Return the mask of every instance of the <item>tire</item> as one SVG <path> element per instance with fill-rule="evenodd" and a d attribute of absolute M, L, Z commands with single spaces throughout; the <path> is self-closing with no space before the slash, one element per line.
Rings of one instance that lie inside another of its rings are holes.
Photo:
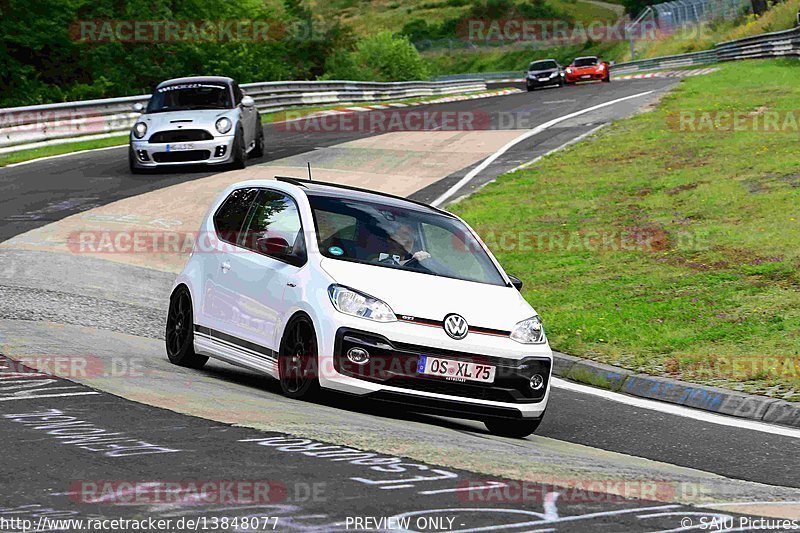
<path fill-rule="evenodd" d="M 248 157 L 244 140 L 244 136 L 242 130 L 238 128 L 232 148 L 232 158 L 231 167 L 234 169 L 242 169 L 246 168 L 247 162 L 247 157 Z"/>
<path fill-rule="evenodd" d="M 607 76 L 603 78 L 602 82 L 609 83 L 610 81 L 610 77 L 608 74 Z"/>
<path fill-rule="evenodd" d="M 129 147 L 128 157 L 129 169 L 132 174 L 144 174 L 144 169 L 139 168 L 136 164 L 133 148 Z"/>
<path fill-rule="evenodd" d="M 495 435 L 514 438 L 523 438 L 533 434 L 541 423 L 541 419 L 527 421 L 523 420 L 495 419 L 488 419 L 483 422 L 489 431 Z"/>
<path fill-rule="evenodd" d="M 528 92 L 530 92 L 534 91 L 534 88 L 530 86 L 528 86 L 526 87 Z"/>
<path fill-rule="evenodd" d="M 180 287 L 175 291 L 170 299 L 170 304 L 167 319 L 165 337 L 165 345 L 169 361 L 176 365 L 196 369 L 202 368 L 208 362 L 208 357 L 194 353 L 193 336 L 194 327 L 191 295 L 186 287 Z"/>
<path fill-rule="evenodd" d="M 261 122 L 260 117 L 257 116 L 256 130 L 255 141 L 255 146 L 251 151 L 249 155 L 254 158 L 259 158 L 263 157 L 265 149 L 265 143 L 263 129 Z"/>
<path fill-rule="evenodd" d="M 292 320 L 287 327 L 282 340 L 278 360 L 278 366 L 280 386 L 284 396 L 294 399 L 311 400 L 319 396 L 320 388 L 318 378 L 318 350 L 316 336 L 312 322 L 306 316 L 301 316 Z"/>

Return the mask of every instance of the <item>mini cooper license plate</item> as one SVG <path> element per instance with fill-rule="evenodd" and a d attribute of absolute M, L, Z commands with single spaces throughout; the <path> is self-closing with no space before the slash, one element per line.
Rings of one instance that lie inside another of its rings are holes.
<path fill-rule="evenodd" d="M 175 144 L 167 144 L 166 150 L 167 152 L 174 151 L 186 151 L 194 149 L 194 143 L 177 143 Z"/>
<path fill-rule="evenodd" d="M 418 374 L 442 377 L 454 381 L 472 381 L 488 383 L 493 383 L 495 376 L 496 367 L 490 365 L 444 359 L 437 358 L 426 356 L 420 356 L 418 364 Z"/>

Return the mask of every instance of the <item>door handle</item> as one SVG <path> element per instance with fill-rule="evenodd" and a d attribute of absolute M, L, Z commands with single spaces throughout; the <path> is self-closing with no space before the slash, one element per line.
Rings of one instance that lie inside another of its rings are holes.
<path fill-rule="evenodd" d="M 231 265 L 230 262 L 226 261 L 222 263 L 220 267 L 223 273 L 227 273 L 231 269 Z"/>

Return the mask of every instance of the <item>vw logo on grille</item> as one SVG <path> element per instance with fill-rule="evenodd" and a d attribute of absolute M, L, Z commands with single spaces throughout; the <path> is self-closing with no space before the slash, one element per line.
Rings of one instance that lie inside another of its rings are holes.
<path fill-rule="evenodd" d="M 461 316 L 457 314 L 449 314 L 444 319 L 444 329 L 447 334 L 454 339 L 459 340 L 465 338 L 468 332 L 468 325 L 465 319 Z"/>

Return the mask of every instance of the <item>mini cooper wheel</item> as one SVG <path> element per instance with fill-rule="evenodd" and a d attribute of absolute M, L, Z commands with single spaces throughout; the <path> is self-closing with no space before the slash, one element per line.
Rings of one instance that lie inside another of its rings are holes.
<path fill-rule="evenodd" d="M 317 374 L 317 359 L 318 353 L 316 337 L 313 325 L 309 319 L 304 317 L 299 317 L 290 323 L 283 338 L 278 359 L 278 365 L 281 389 L 284 395 L 290 398 L 307 400 L 312 399 L 318 394 L 320 389 Z"/>
<path fill-rule="evenodd" d="M 181 287 L 171 296 L 167 320 L 165 338 L 166 350 L 170 362 L 179 366 L 198 369 L 203 367 L 208 360 L 205 356 L 199 355 L 194 352 L 193 337 L 193 315 L 191 299 L 188 289 Z"/>
<path fill-rule="evenodd" d="M 515 438 L 523 438 L 533 434 L 541 423 L 541 419 L 533 420 L 520 420 L 498 419 L 488 419 L 483 422 L 489 431 L 493 434 L 500 436 Z"/>
<path fill-rule="evenodd" d="M 240 128 L 236 133 L 232 149 L 232 153 L 233 157 L 231 165 L 233 169 L 245 169 L 247 162 L 247 150 L 245 144 L 243 132 Z"/>
<path fill-rule="evenodd" d="M 257 158 L 263 157 L 265 149 L 265 142 L 262 124 L 261 123 L 260 117 L 257 117 L 255 143 L 254 147 L 250 153 L 250 157 Z"/>

